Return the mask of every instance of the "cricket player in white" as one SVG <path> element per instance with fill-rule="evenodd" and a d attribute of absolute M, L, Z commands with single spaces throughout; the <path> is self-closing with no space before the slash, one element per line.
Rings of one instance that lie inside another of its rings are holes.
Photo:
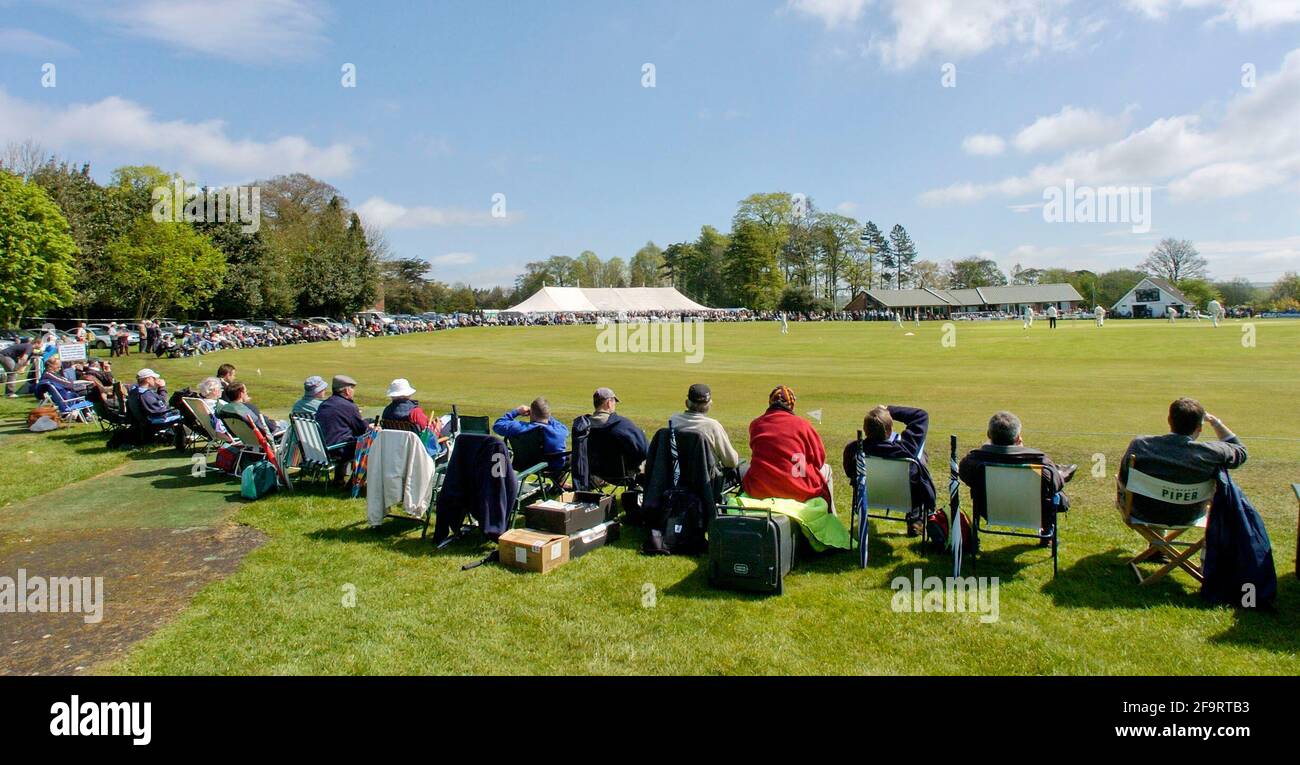
<path fill-rule="evenodd" d="M 787 316 L 785 312 L 781 312 L 780 314 L 781 334 L 788 334 L 788 329 Z"/>
<path fill-rule="evenodd" d="M 1053 329 L 1056 327 L 1057 321 L 1059 315 L 1057 307 L 1054 305 L 1050 305 L 1047 310 L 1047 316 L 1049 320 L 1049 328 Z"/>
<path fill-rule="evenodd" d="M 1023 325 L 1025 329 L 1031 328 L 1034 320 L 1035 313 L 1032 306 L 1026 305 L 1023 311 Z"/>
<path fill-rule="evenodd" d="M 1167 314 L 1169 321 L 1171 324 L 1175 323 L 1178 317 L 1178 310 L 1174 306 L 1170 305 L 1171 306 L 1167 306 Z"/>
<path fill-rule="evenodd" d="M 1212 299 L 1207 306 L 1214 327 L 1218 327 L 1220 320 L 1224 313 L 1223 305 L 1216 299 Z"/>
<path fill-rule="evenodd" d="M 1103 327 L 1106 315 L 1106 311 L 1101 305 L 1096 305 L 1094 309 L 1094 314 L 1097 327 Z"/>

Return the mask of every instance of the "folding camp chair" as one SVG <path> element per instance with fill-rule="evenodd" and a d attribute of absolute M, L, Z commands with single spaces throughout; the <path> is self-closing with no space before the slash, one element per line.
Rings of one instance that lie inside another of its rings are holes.
<path fill-rule="evenodd" d="M 908 514 L 912 513 L 912 466 L 918 463 L 913 459 L 877 457 L 867 457 L 864 461 L 866 468 L 866 512 L 862 512 L 863 505 L 857 485 L 853 486 L 853 505 L 855 512 L 849 513 L 849 538 L 857 539 L 853 530 L 855 522 L 865 523 L 867 518 L 880 521 L 900 521 L 907 524 Z M 925 543 L 925 525 L 922 517 L 921 532 L 921 542 Z"/>
<path fill-rule="evenodd" d="M 546 452 L 544 443 L 545 433 L 541 428 L 534 428 L 518 436 L 506 439 L 512 458 L 512 466 L 518 472 L 529 472 L 536 475 L 542 484 L 543 499 L 547 496 L 545 483 L 549 482 L 556 493 L 562 492 L 566 477 L 569 473 L 568 461 L 572 451 Z M 554 468 L 550 467 L 551 460 L 563 460 L 564 467 Z M 539 471 L 532 470 L 539 464 L 543 468 Z"/>
<path fill-rule="evenodd" d="M 479 435 L 491 435 L 489 418 L 485 416 L 460 415 L 457 408 L 454 404 L 452 410 L 452 432 L 456 435 L 463 433 Z"/>
<path fill-rule="evenodd" d="M 302 415 L 291 415 L 291 423 L 302 458 L 299 467 L 303 474 L 309 476 L 325 475 L 328 479 L 329 473 L 344 459 L 330 454 L 343 448 L 345 444 L 326 445 L 319 425 L 314 417 Z"/>
<path fill-rule="evenodd" d="M 183 397 L 182 402 L 192 417 L 197 427 L 196 441 L 201 441 L 204 446 L 203 454 L 205 458 L 217 447 L 234 441 L 232 436 L 224 437 L 217 433 L 212 424 L 211 415 L 208 405 L 203 399 L 191 397 Z"/>
<path fill-rule="evenodd" d="M 626 489 L 636 486 L 640 475 L 640 464 L 629 465 L 621 443 L 615 439 L 611 430 L 603 427 L 592 427 L 587 433 L 586 451 L 588 463 L 588 474 L 592 480 L 593 490 L 613 494 L 620 488 Z"/>
<path fill-rule="evenodd" d="M 244 457 L 251 455 L 270 462 L 276 470 L 279 481 L 288 489 L 292 489 L 292 483 L 272 441 L 260 431 L 248 417 L 232 411 L 225 411 L 217 415 L 230 433 L 238 442 L 241 452 L 238 464 L 243 462 Z M 243 475 L 237 466 L 236 475 Z"/>
<path fill-rule="evenodd" d="M 984 466 L 984 513 L 976 506 L 972 530 L 972 570 L 980 549 L 980 533 L 1045 540 L 1050 540 L 1054 578 L 1058 572 L 1059 528 L 1058 516 L 1054 514 L 1051 529 L 1043 532 L 1042 475 L 1045 466 L 1034 464 L 1011 464 L 1001 465 L 989 464 Z M 961 533 L 959 529 L 950 532 Z"/>
<path fill-rule="evenodd" d="M 546 467 L 546 462 L 541 462 L 517 472 L 511 465 L 516 488 L 516 496 L 505 520 L 504 528 L 513 528 L 516 519 L 520 517 L 522 508 L 539 497 L 545 500 L 544 485 L 539 479 L 540 474 Z M 437 548 L 441 549 L 462 538 L 477 528 L 477 524 L 472 517 L 467 516 L 469 522 L 461 521 L 457 529 L 446 538 L 437 543 Z M 444 472 L 452 472 L 453 463 L 459 460 L 469 459 L 469 452 L 458 448 L 452 450 L 450 458 Z M 499 439 L 496 435 L 462 433 L 467 439 L 482 438 Z M 438 487 L 441 494 L 442 480 Z M 490 556 L 479 563 L 486 562 Z M 473 450 L 467 446 L 465 450 Z"/>
<path fill-rule="evenodd" d="M 173 441 L 175 436 L 175 429 L 183 424 L 183 418 L 177 410 L 169 410 L 166 414 L 153 419 L 142 407 L 138 395 L 131 395 L 124 392 L 122 400 L 126 401 L 126 407 L 130 417 L 132 428 L 136 430 L 135 444 L 142 445 L 151 440 L 160 440 L 164 439 L 169 442 Z"/>
<path fill-rule="evenodd" d="M 1146 585 L 1161 579 L 1176 568 L 1182 568 L 1198 581 L 1205 581 L 1200 562 L 1191 560 L 1205 547 L 1204 533 L 1216 486 L 1215 480 L 1194 484 L 1179 484 L 1156 478 L 1136 469 L 1136 455 L 1130 455 L 1126 484 L 1120 485 L 1117 505 L 1124 523 L 1147 542 L 1147 547 L 1128 561 L 1140 584 Z M 1190 523 L 1170 524 L 1146 520 L 1135 515 L 1135 504 L 1139 513 L 1166 507 L 1189 519 Z M 1161 553 L 1168 561 L 1153 574 L 1144 577 L 1137 564 Z M 1200 529 L 1200 538 L 1195 541 L 1183 541 L 1179 537 L 1195 529 Z"/>
<path fill-rule="evenodd" d="M 58 409 L 61 417 L 90 424 L 96 422 L 96 415 L 93 403 L 82 396 L 65 396 L 56 385 L 45 383 L 38 383 L 35 394 L 39 397 L 44 396 L 54 406 Z"/>

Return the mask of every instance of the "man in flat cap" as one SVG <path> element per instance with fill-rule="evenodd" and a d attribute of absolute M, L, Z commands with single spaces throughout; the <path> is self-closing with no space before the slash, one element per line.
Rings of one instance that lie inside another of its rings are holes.
<path fill-rule="evenodd" d="M 326 446 L 342 445 L 330 452 L 330 458 L 339 460 L 335 470 L 334 483 L 337 487 L 342 485 L 347 466 L 355 452 L 357 438 L 369 428 L 353 398 L 357 381 L 345 375 L 336 375 L 331 382 L 332 395 L 320 403 L 315 415 Z"/>

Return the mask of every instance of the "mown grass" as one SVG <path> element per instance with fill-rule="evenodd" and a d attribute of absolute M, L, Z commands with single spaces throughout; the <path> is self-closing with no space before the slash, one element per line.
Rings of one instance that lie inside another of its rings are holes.
<path fill-rule="evenodd" d="M 689 364 L 673 354 L 597 354 L 594 327 L 455 330 L 437 334 L 231 353 L 155 364 L 174 386 L 192 384 L 222 361 L 233 361 L 264 411 L 283 412 L 308 374 L 348 373 L 360 381 L 360 403 L 377 406 L 391 377 L 410 377 L 426 407 L 494 415 L 543 393 L 566 421 L 586 410 L 592 388 L 609 384 L 623 400 L 620 410 L 651 431 L 679 408 L 688 384 L 704 380 L 714 387 L 715 410 L 743 454 L 747 422 L 762 411 L 773 384 L 793 385 L 803 414 L 820 410 L 819 430 L 837 467 L 837 499 L 846 509 L 850 492 L 838 470 L 838 453 L 875 402 L 925 406 L 932 413 L 931 461 L 944 479 L 948 433 L 958 434 L 963 452 L 979 442 L 989 413 L 1006 407 L 1022 415 L 1027 442 L 1081 468 L 1070 488 L 1074 507 L 1064 522 L 1061 573 L 1053 580 L 1048 552 L 1018 541 L 988 539 L 976 573 L 1000 578 L 998 621 L 983 624 L 974 613 L 901 613 L 891 608 L 893 578 L 949 573 L 949 562 L 885 526 L 875 527 L 868 570 L 843 553 L 802 561 L 778 599 L 709 590 L 700 559 L 641 557 L 636 534 L 541 577 L 489 566 L 460 571 L 484 551 L 464 545 L 435 553 L 410 525 L 392 520 L 380 534 L 363 529 L 364 505 L 311 486 L 240 506 L 235 519 L 267 531 L 270 541 L 246 559 L 240 573 L 205 589 L 182 616 L 108 671 L 123 673 L 829 673 L 1296 674 L 1300 669 L 1300 588 L 1291 573 L 1296 543 L 1296 505 L 1288 484 L 1300 478 L 1295 360 L 1300 357 L 1300 323 L 1257 322 L 1254 347 L 1242 345 L 1242 325 L 1115 321 L 1103 329 L 1064 322 L 1056 332 L 1009 323 L 957 325 L 955 347 L 943 345 L 943 325 L 795 324 L 784 338 L 772 324 L 706 326 L 703 363 Z M 1282 591 L 1273 614 L 1206 607 L 1184 574 L 1140 590 L 1122 561 L 1139 543 L 1113 510 L 1113 474 L 1132 434 L 1163 431 L 1166 404 L 1179 394 L 1197 396 L 1246 440 L 1252 457 L 1235 477 L 1263 514 L 1273 539 Z M 186 487 L 148 493 L 159 510 Z M 212 479 L 177 477 L 208 487 Z"/>

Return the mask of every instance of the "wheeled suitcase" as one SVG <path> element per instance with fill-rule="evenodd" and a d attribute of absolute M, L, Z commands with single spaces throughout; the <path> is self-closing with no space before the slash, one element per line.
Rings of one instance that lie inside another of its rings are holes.
<path fill-rule="evenodd" d="M 792 569 L 794 558 L 794 543 L 791 520 L 787 516 L 766 511 L 744 510 L 719 506 L 716 515 L 709 526 L 709 562 L 708 577 L 710 585 L 718 588 L 781 594 L 784 589 L 784 576 Z"/>

